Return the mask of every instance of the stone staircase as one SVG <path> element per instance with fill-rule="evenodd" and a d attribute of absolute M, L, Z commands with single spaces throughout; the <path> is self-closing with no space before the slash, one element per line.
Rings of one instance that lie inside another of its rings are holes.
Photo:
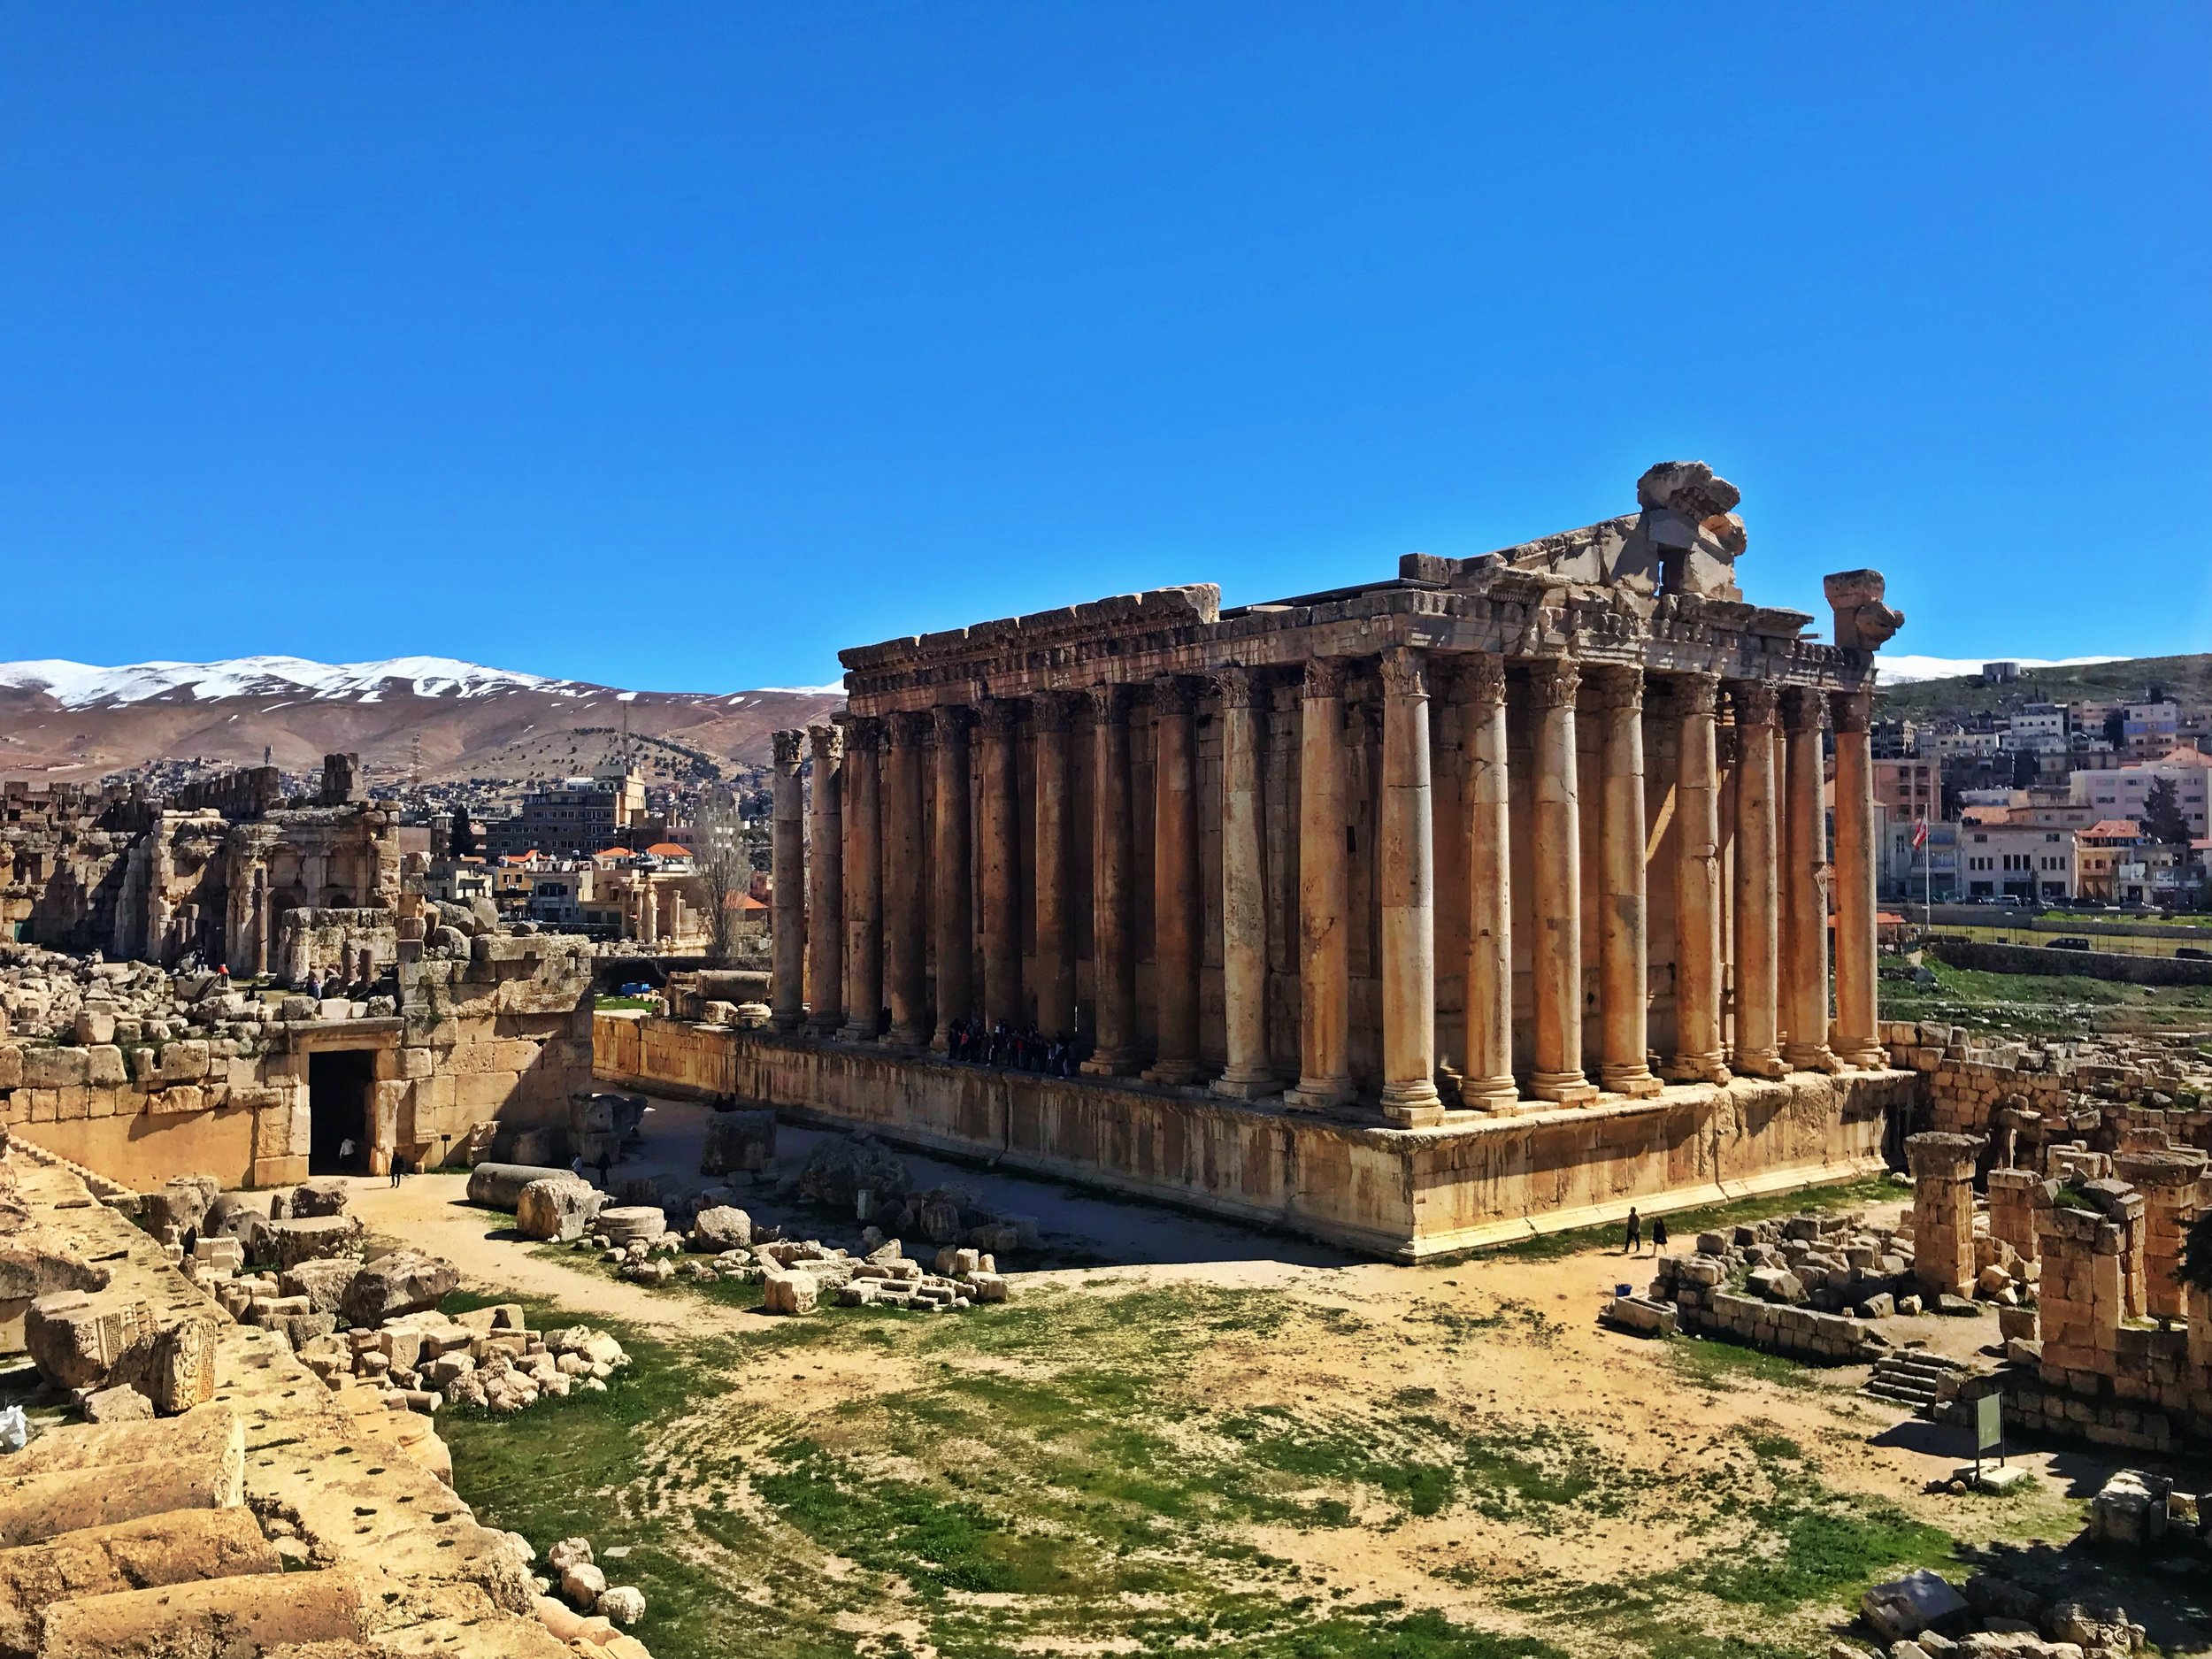
<path fill-rule="evenodd" d="M 1870 1379 L 1859 1391 L 1867 1397 L 1908 1407 L 1915 1415 L 1943 1421 L 1944 1409 L 1955 1400 L 1964 1381 L 1978 1373 L 1973 1365 L 1925 1351 L 1907 1349 L 1886 1354 L 1876 1361 Z"/>

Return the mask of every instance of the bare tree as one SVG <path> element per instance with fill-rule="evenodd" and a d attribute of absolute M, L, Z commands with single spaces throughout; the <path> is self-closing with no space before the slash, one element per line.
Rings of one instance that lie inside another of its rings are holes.
<path fill-rule="evenodd" d="M 749 892 L 752 865 L 744 841 L 735 799 L 727 786 L 713 785 L 702 791 L 694 814 L 694 860 L 701 901 L 706 910 L 709 934 L 708 956 L 716 963 L 726 963 L 735 952 L 742 900 Z"/>

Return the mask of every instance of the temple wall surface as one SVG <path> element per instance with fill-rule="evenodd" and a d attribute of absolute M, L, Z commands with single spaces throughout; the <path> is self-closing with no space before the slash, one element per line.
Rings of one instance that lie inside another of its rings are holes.
<path fill-rule="evenodd" d="M 912 1145 L 1133 1194 L 1405 1260 L 1615 1218 L 1633 1204 L 1650 1211 L 1855 1176 L 1880 1168 L 1886 1112 L 1910 1110 L 1917 1079 L 1904 1072 L 1798 1073 L 1778 1080 L 1672 1087 L 1660 1096 L 1402 1131 L 1113 1080 L 1056 1079 L 887 1052 L 880 1048 L 658 1019 L 602 1014 L 594 1022 L 594 1064 L 602 1080 L 657 1093 L 753 1099 Z"/>

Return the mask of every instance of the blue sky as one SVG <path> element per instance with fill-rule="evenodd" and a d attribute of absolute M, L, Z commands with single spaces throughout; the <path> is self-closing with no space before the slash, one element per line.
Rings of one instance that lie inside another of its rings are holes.
<path fill-rule="evenodd" d="M 2212 18 L 2206 6 L 1252 6 L 1090 4 L 14 6 L 0 27 L 0 656 L 112 662 L 280 652 L 340 661 L 423 652 L 641 687 L 717 689 L 829 680 L 837 647 L 1174 581 L 1216 580 L 1233 603 L 1387 575 L 1403 550 L 1466 555 L 1632 509 L 1634 477 L 1657 458 L 1701 457 L 1744 488 L 1749 595 L 1816 611 L 1820 572 L 1871 563 L 1910 617 L 1902 651 L 2041 656 L 2212 649 L 2212 119 L 2201 93 Z"/>

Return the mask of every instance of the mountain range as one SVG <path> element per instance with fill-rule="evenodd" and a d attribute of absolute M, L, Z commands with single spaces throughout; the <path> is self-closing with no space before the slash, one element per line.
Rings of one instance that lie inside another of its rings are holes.
<path fill-rule="evenodd" d="M 205 663 L 150 662 L 109 668 L 57 659 L 0 664 L 0 776 L 80 782 L 158 760 L 200 759 L 227 767 L 261 764 L 265 748 L 273 763 L 291 771 L 313 770 L 326 751 L 358 752 L 372 777 L 407 773 L 419 760 L 425 779 L 548 776 L 586 770 L 626 731 L 661 763 L 693 751 L 721 763 L 766 764 L 772 731 L 817 721 L 842 704 L 841 687 L 764 688 L 720 693 L 634 692 L 424 656 L 336 664 L 271 655 Z"/>

